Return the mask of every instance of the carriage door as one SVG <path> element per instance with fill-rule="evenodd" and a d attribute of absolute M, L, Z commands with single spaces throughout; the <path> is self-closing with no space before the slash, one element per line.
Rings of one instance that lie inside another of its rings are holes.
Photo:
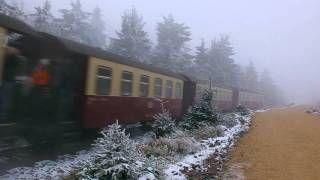
<path fill-rule="evenodd" d="M 6 29 L 5 29 L 1 27 L 0 28 L 0 86 L 2 86 L 3 77 L 4 63 L 4 49 L 7 41 L 6 34 Z"/>
<path fill-rule="evenodd" d="M 196 95 L 196 83 L 192 81 L 189 79 L 185 81 L 184 80 L 183 91 L 183 113 L 186 113 L 189 107 L 194 103 Z"/>

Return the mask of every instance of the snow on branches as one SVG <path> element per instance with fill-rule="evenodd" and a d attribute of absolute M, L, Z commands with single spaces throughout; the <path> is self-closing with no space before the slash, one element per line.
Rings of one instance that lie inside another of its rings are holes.
<path fill-rule="evenodd" d="M 137 149 L 134 143 L 120 126 L 117 122 L 109 126 L 101 132 L 102 137 L 97 139 L 94 145 L 96 148 L 96 158 L 94 162 L 90 162 L 78 173 L 79 179 L 90 179 L 94 178 L 101 179 L 127 179 L 136 178 L 138 175 L 137 171 L 139 170 L 138 160 L 143 159 Z"/>

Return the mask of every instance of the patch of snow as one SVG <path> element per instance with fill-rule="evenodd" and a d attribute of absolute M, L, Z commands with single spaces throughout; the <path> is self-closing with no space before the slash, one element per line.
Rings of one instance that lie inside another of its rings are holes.
<path fill-rule="evenodd" d="M 273 109 L 263 109 L 254 111 L 255 112 L 266 112 L 271 110 Z"/>
<path fill-rule="evenodd" d="M 69 173 L 73 170 L 78 167 L 80 167 L 86 162 L 93 158 L 94 153 L 93 149 L 89 151 L 80 151 L 75 155 L 68 155 L 60 156 L 57 161 L 52 161 L 46 160 L 35 163 L 34 167 L 20 167 L 9 170 L 7 174 L 0 177 L 1 180 L 34 179 L 61 179 L 61 177 L 69 175 Z"/>
<path fill-rule="evenodd" d="M 155 174 L 149 173 L 146 174 L 138 178 L 138 180 L 156 180 L 157 178 L 153 175 Z"/>
<path fill-rule="evenodd" d="M 177 163 L 172 164 L 168 166 L 168 168 L 164 170 L 165 176 L 166 174 L 166 179 L 173 179 L 182 180 L 187 179 L 183 173 L 181 172 L 186 169 L 191 170 L 192 166 L 196 165 L 200 165 L 201 166 L 203 164 L 204 160 L 208 159 L 212 154 L 216 153 L 221 154 L 225 154 L 229 148 L 233 146 L 235 142 L 235 141 L 240 134 L 240 133 L 244 132 L 248 130 L 251 122 L 251 117 L 249 116 L 244 117 L 237 115 L 236 119 L 243 118 L 244 118 L 244 124 L 239 123 L 239 124 L 229 129 L 226 129 L 223 137 L 210 138 L 206 140 L 201 141 L 201 145 L 202 144 L 204 148 L 195 154 L 186 156 L 184 159 Z"/>
<path fill-rule="evenodd" d="M 251 115 L 246 116 L 242 116 L 236 113 L 234 117 L 238 122 L 237 125 L 230 128 L 220 125 L 220 128 L 224 130 L 223 136 L 208 139 L 200 141 L 201 149 L 194 154 L 179 158 L 179 162 L 171 161 L 172 165 L 167 161 L 162 161 L 166 163 L 162 169 L 166 179 L 187 179 L 183 173 L 183 170 L 191 170 L 194 165 L 198 165 L 203 169 L 202 165 L 204 161 L 214 154 L 219 155 L 216 157 L 222 160 L 225 158 L 221 156 L 227 153 L 229 148 L 233 146 L 236 140 L 241 133 L 248 130 L 251 122 Z M 21 167 L 9 170 L 7 174 L 0 177 L 1 180 L 22 179 L 61 179 L 69 175 L 77 169 L 84 166 L 88 162 L 93 162 L 96 155 L 96 149 L 92 148 L 91 150 L 85 151 L 80 151 L 75 155 L 65 155 L 60 157 L 55 161 L 46 160 L 38 162 L 32 167 Z M 139 144 L 149 142 L 152 140 L 152 134 L 145 133 L 145 135 L 134 139 L 135 143 Z M 148 180 L 158 179 L 150 170 L 138 178 L 140 180 Z M 138 166 L 142 166 L 143 162 L 137 161 Z M 161 163 L 159 158 L 157 159 L 155 163 Z"/>

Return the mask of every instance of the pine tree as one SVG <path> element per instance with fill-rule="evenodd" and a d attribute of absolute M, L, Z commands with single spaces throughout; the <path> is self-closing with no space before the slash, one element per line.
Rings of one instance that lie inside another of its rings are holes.
<path fill-rule="evenodd" d="M 104 33 L 105 29 L 105 23 L 102 19 L 101 9 L 98 7 L 96 7 L 93 11 L 92 16 L 90 22 L 91 28 L 90 29 L 91 34 L 89 42 L 90 45 L 98 47 L 105 48 L 106 46 L 106 34 Z"/>
<path fill-rule="evenodd" d="M 125 11 L 122 18 L 121 30 L 117 34 L 118 38 L 111 38 L 111 45 L 110 49 L 114 52 L 122 55 L 127 57 L 131 57 L 138 60 L 147 61 L 149 56 L 149 52 L 151 47 L 151 41 L 149 40 L 147 32 L 144 29 L 145 24 L 141 15 L 139 15 L 136 9 L 132 7 L 132 9 Z"/>
<path fill-rule="evenodd" d="M 57 28 L 55 26 L 51 26 L 53 25 L 54 17 L 51 12 L 51 5 L 50 1 L 46 0 L 43 6 L 41 6 L 35 7 L 36 12 L 33 14 L 29 16 L 34 19 L 33 22 L 33 26 L 39 31 L 47 32 L 49 33 L 53 33 L 56 31 L 53 29 Z"/>
<path fill-rule="evenodd" d="M 175 121 L 174 120 L 171 116 L 169 111 L 164 107 L 164 102 L 160 99 L 155 99 L 160 103 L 161 107 L 161 113 L 159 113 L 153 116 L 153 117 L 155 120 L 152 125 L 153 130 L 157 137 L 160 137 L 172 132 L 175 125 Z"/>
<path fill-rule="evenodd" d="M 122 130 L 118 122 L 117 122 L 104 129 L 101 133 L 103 137 L 96 140 L 94 147 L 96 148 L 97 154 L 94 162 L 89 162 L 78 174 L 78 179 L 110 179 L 114 180 L 121 179 L 136 179 L 138 175 L 137 172 L 139 170 L 139 166 L 135 163 L 139 160 L 143 160 L 143 158 L 136 148 L 134 143 L 125 132 L 125 130 Z"/>
<path fill-rule="evenodd" d="M 269 73 L 267 70 L 264 70 L 261 75 L 260 82 L 259 80 L 259 85 L 260 91 L 263 97 L 264 101 L 264 105 L 268 106 L 272 106 L 283 105 L 285 102 L 285 100 L 282 93 L 277 86 L 276 86 Z"/>
<path fill-rule="evenodd" d="M 163 17 L 163 22 L 158 23 L 157 28 L 157 45 L 154 52 L 155 56 L 153 63 L 160 67 L 167 68 L 177 72 L 181 72 L 188 68 L 188 65 L 190 65 L 192 56 L 189 54 L 190 50 L 187 45 L 191 38 L 190 28 L 182 23 L 177 23 L 171 15 L 167 17 Z"/>
<path fill-rule="evenodd" d="M 215 107 L 213 103 L 212 105 L 213 92 L 208 90 L 207 90 L 203 92 L 201 101 L 191 107 L 184 117 L 184 119 L 183 126 L 188 129 L 198 128 L 200 127 L 202 122 L 205 122 L 214 123 L 217 121 L 218 117 L 217 109 Z"/>
<path fill-rule="evenodd" d="M 7 4 L 5 0 L 0 0 L 0 13 L 7 15 L 10 15 L 11 10 L 12 12 L 12 7 Z"/>
<path fill-rule="evenodd" d="M 197 77 L 201 79 L 207 79 L 210 77 L 211 71 L 210 65 L 209 63 L 208 48 L 206 48 L 205 42 L 202 38 L 200 45 L 196 47 L 195 64 L 195 68 L 197 68 L 193 71 L 197 73 Z"/>
<path fill-rule="evenodd" d="M 62 14 L 62 19 L 60 19 L 61 23 L 61 36 L 62 36 L 75 41 L 88 44 L 90 43 L 90 30 L 91 30 L 89 22 L 90 16 L 90 14 L 82 10 L 82 8 L 80 0 L 76 0 L 76 2 L 72 2 L 71 5 L 71 9 L 61 9 L 60 11 Z"/>
<path fill-rule="evenodd" d="M 245 89 L 246 88 L 246 84 L 247 82 L 245 78 L 245 71 L 243 67 L 241 65 L 237 64 L 235 66 L 235 74 L 236 82 L 234 83 L 234 87 L 237 88 Z"/>
<path fill-rule="evenodd" d="M 246 84 L 246 89 L 254 90 L 258 90 L 258 74 L 256 69 L 253 63 L 251 61 L 250 63 L 246 68 L 245 74 L 245 78 L 247 83 Z"/>
<path fill-rule="evenodd" d="M 14 4 L 10 5 L 4 0 L 0 0 L 0 13 L 16 18 L 24 20 L 25 18 L 25 14 L 22 7 L 24 5 L 22 4 L 19 5 L 18 2 L 15 1 Z"/>
<path fill-rule="evenodd" d="M 211 42 L 211 47 L 208 53 L 209 57 L 209 64 L 211 69 L 211 73 L 210 76 L 213 80 L 215 82 L 229 86 L 233 86 L 237 83 L 236 76 L 236 65 L 233 60 L 232 57 L 234 55 L 233 48 L 229 40 L 228 36 L 221 36 L 220 40 L 215 40 Z"/>

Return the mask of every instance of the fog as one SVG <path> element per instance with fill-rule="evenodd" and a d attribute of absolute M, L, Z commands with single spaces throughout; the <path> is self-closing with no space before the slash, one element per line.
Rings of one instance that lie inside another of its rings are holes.
<path fill-rule="evenodd" d="M 146 29 L 152 39 L 156 39 L 155 29 L 156 25 L 164 15 L 172 14 L 178 22 L 183 22 L 191 28 L 192 38 L 191 47 L 198 45 L 202 37 L 208 42 L 221 34 L 229 36 L 236 53 L 234 57 L 235 62 L 241 64 L 246 65 L 251 61 L 255 64 L 259 71 L 267 69 L 271 72 L 272 76 L 276 83 L 283 91 L 289 101 L 300 103 L 306 103 L 315 101 L 320 99 L 320 84 L 318 70 L 320 66 L 320 25 L 319 21 L 320 17 L 320 0 L 284 0 L 280 1 L 272 0 L 225 0 L 221 1 L 215 0 L 190 1 L 180 0 L 170 1 L 172 0 L 151 1 L 149 0 L 81 0 L 84 10 L 91 10 L 98 5 L 102 9 L 106 26 L 107 36 L 113 37 L 121 22 L 121 16 L 124 10 L 134 7 L 142 14 L 146 25 Z M 68 7 L 71 1 L 61 0 L 53 0 L 52 4 L 54 12 L 61 8 Z M 44 0 L 24 0 L 24 7 L 26 11 L 31 11 L 35 5 L 43 4 Z"/>

